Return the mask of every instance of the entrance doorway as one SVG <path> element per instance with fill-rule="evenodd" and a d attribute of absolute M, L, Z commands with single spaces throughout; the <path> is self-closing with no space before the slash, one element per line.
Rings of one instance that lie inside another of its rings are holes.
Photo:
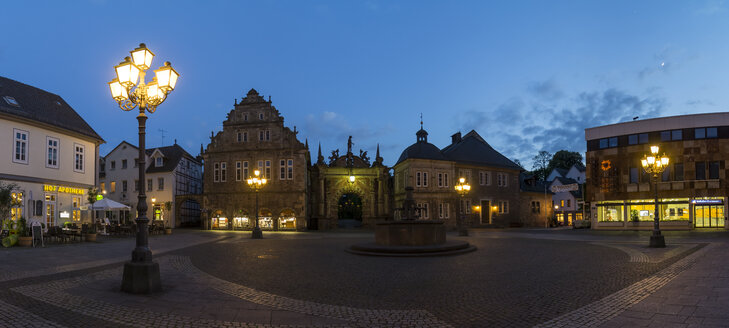
<path fill-rule="evenodd" d="M 482 200 L 480 204 L 480 208 L 481 224 L 491 224 L 491 212 L 490 201 L 486 200 Z"/>
<path fill-rule="evenodd" d="M 338 226 L 341 228 L 353 228 L 361 226 L 362 218 L 362 200 L 360 196 L 355 193 L 345 193 L 340 198 L 338 202 Z"/>
<path fill-rule="evenodd" d="M 694 210 L 694 228 L 723 228 L 725 223 L 724 210 L 724 205 L 695 205 Z"/>

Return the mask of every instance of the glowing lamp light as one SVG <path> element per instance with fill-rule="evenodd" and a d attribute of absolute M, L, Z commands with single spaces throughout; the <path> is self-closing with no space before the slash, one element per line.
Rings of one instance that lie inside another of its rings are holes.
<path fill-rule="evenodd" d="M 498 206 L 492 206 L 492 211 L 494 211 L 494 212 L 498 210 Z"/>
<path fill-rule="evenodd" d="M 100 195 L 96 195 L 96 200 L 99 201 L 103 199 L 103 195 L 98 194 Z"/>
<path fill-rule="evenodd" d="M 554 207 L 556 211 L 558 209 L 558 205 L 556 205 Z"/>
<path fill-rule="evenodd" d="M 661 163 L 663 166 L 667 166 L 669 163 L 669 158 L 664 156 L 665 157 L 661 157 Z"/>
<path fill-rule="evenodd" d="M 653 165 L 655 162 L 655 158 L 656 160 L 655 156 L 648 156 L 647 155 L 646 160 L 649 165 Z"/>
<path fill-rule="evenodd" d="M 147 85 L 147 98 L 150 99 L 160 99 L 164 98 L 164 93 L 158 86 L 158 84 L 155 77 L 155 79 Z"/>
<path fill-rule="evenodd" d="M 260 175 L 260 171 L 258 170 L 254 170 L 254 176 L 258 177 Z"/>
<path fill-rule="evenodd" d="M 156 202 L 156 198 L 152 198 L 151 200 L 153 204 L 154 203 Z"/>
<path fill-rule="evenodd" d="M 652 154 L 657 154 L 659 150 L 659 147 L 657 146 L 651 146 L 650 149 Z"/>
<path fill-rule="evenodd" d="M 109 85 L 112 96 L 113 99 L 117 101 L 128 99 L 128 92 L 126 88 L 122 86 L 119 82 L 118 78 L 114 78 L 111 82 L 108 83 Z"/>
<path fill-rule="evenodd" d="M 145 71 L 151 67 L 151 63 L 154 56 L 154 54 L 148 49 L 144 43 L 140 43 L 139 47 L 130 52 L 131 53 L 133 62 L 140 70 Z"/>
<path fill-rule="evenodd" d="M 349 181 L 350 183 L 354 183 L 356 179 L 355 176 L 351 175 L 349 177 Z"/>
<path fill-rule="evenodd" d="M 463 184 L 464 182 L 465 184 L 465 178 L 461 177 L 460 179 L 459 177 L 459 183 Z"/>
<path fill-rule="evenodd" d="M 641 159 L 641 163 L 643 167 L 647 167 L 648 164 L 646 159 Z"/>
<path fill-rule="evenodd" d="M 169 92 L 174 90 L 179 74 L 171 67 L 171 63 L 168 61 L 163 64 L 165 65 L 154 71 L 158 82 L 159 88 L 165 92 Z"/>
<path fill-rule="evenodd" d="M 134 65 L 131 61 L 129 57 L 125 57 L 125 60 L 115 67 L 117 75 L 118 82 L 123 86 L 127 88 L 131 88 L 132 86 L 136 85 L 139 77 L 139 68 Z"/>

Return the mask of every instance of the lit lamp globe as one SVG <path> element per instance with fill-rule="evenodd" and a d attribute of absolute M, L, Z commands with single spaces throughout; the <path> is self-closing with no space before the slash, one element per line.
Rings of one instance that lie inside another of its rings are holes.
<path fill-rule="evenodd" d="M 129 57 L 125 57 L 125 60 L 118 65 L 114 67 L 117 74 L 117 79 L 119 83 L 123 86 L 128 89 L 136 85 L 138 80 L 140 71 L 138 67 L 134 65 Z"/>
<path fill-rule="evenodd" d="M 144 43 L 140 43 L 139 47 L 134 49 L 131 53 L 133 62 L 140 70 L 145 71 L 151 67 L 151 63 L 154 56 L 154 54 L 148 49 Z"/>
<path fill-rule="evenodd" d="M 350 183 L 354 183 L 356 179 L 355 176 L 351 175 L 349 177 L 349 181 Z"/>
<path fill-rule="evenodd" d="M 158 86 L 162 91 L 168 92 L 174 90 L 179 75 L 171 66 L 170 62 L 168 61 L 163 64 L 165 65 L 154 71 L 156 75 Z"/>

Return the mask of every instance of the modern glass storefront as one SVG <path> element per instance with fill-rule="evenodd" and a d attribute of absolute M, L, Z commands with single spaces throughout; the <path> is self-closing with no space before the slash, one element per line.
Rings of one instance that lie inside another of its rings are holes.
<path fill-rule="evenodd" d="M 687 229 L 696 228 L 723 228 L 725 224 L 725 200 L 721 197 L 691 198 L 683 198 L 659 199 L 659 209 L 660 221 L 669 224 L 664 227 L 671 227 Z M 596 218 L 596 228 L 604 227 L 649 228 L 654 220 L 655 214 L 655 204 L 653 199 L 639 199 L 637 200 L 613 201 L 599 202 L 595 204 L 593 218 Z"/>

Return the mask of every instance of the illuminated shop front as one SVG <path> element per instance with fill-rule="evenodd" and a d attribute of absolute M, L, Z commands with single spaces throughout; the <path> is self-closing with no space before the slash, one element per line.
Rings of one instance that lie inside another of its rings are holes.
<path fill-rule="evenodd" d="M 212 229 L 217 229 L 224 230 L 228 229 L 228 220 L 226 217 L 218 216 L 212 218 Z"/>
<path fill-rule="evenodd" d="M 253 221 L 249 219 L 248 215 L 246 214 L 242 214 L 241 216 L 235 217 L 233 219 L 233 229 L 236 230 L 245 230 L 252 229 L 253 225 L 252 226 Z"/>
<path fill-rule="evenodd" d="M 287 210 L 283 210 L 280 214 L 278 221 L 279 221 L 279 229 L 284 230 L 295 230 L 296 228 L 296 219 L 295 214 L 292 210 L 288 209 Z"/>
<path fill-rule="evenodd" d="M 720 197 L 694 198 L 665 198 L 659 200 L 659 210 L 661 226 L 670 229 L 715 228 L 725 228 L 725 199 Z M 595 228 L 626 228 L 651 229 L 654 221 L 655 209 L 654 201 L 650 199 L 638 199 L 640 200 L 610 201 L 598 202 L 593 209 L 596 213 L 597 220 Z"/>

